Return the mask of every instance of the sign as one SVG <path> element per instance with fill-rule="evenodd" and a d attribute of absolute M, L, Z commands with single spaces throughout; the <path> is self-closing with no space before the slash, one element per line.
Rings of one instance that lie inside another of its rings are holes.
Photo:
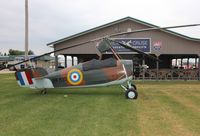
<path fill-rule="evenodd" d="M 116 41 L 130 45 L 134 48 L 144 52 L 149 53 L 151 52 L 151 39 L 149 38 L 126 38 L 122 39 L 113 39 Z M 130 50 L 123 47 L 116 43 L 113 43 L 112 46 L 113 47 L 115 51 L 120 52 L 134 52 Z"/>
<path fill-rule="evenodd" d="M 162 46 L 162 42 L 160 41 L 155 41 L 154 40 L 153 45 L 154 50 L 159 51 L 161 50 Z"/>

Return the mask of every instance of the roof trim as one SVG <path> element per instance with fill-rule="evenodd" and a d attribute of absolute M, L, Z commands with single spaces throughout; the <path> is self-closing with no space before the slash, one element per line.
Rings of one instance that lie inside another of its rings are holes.
<path fill-rule="evenodd" d="M 71 39 L 87 34 L 98 30 L 101 29 L 111 26 L 115 24 L 116 24 L 126 21 L 131 20 L 129 21 L 137 22 L 137 23 L 145 25 L 149 27 L 160 27 L 140 20 L 130 17 L 126 17 L 106 24 L 90 29 L 73 35 L 72 35 L 68 37 L 63 38 L 53 42 L 48 43 L 47 46 L 57 44 Z M 169 30 L 159 30 L 176 36 L 177 36 L 188 40 L 200 42 L 200 39 L 196 38 L 193 38 L 179 33 Z"/>

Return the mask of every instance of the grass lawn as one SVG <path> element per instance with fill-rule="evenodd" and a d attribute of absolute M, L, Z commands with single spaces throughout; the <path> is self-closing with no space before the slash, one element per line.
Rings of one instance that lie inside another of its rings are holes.
<path fill-rule="evenodd" d="M 47 95 L 41 95 L 33 90 L 26 88 L 20 88 L 15 81 L 13 74 L 0 74 L 0 136 L 75 136 L 140 136 L 200 136 L 200 82 L 196 81 L 173 81 L 147 82 L 137 81 L 136 83 L 140 97 L 135 101 L 125 99 L 122 89 L 118 86 L 103 88 L 77 89 L 72 89 L 68 90 L 62 89 L 49 90 Z M 64 97 L 67 93 L 68 97 Z"/>

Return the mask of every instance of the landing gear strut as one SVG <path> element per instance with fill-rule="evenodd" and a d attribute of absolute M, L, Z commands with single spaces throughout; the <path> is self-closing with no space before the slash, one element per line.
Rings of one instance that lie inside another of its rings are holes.
<path fill-rule="evenodd" d="M 47 89 L 43 89 L 42 91 L 41 89 L 41 94 L 43 95 L 47 94 Z"/>

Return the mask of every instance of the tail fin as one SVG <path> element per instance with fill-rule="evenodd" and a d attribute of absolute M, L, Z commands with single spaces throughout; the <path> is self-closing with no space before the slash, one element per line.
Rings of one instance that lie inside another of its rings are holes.
<path fill-rule="evenodd" d="M 15 72 L 15 76 L 18 83 L 21 87 L 34 87 L 34 79 L 40 78 L 48 74 L 46 70 L 42 68 L 38 67 L 37 68 L 33 68 L 29 69 L 19 70 Z"/>
<path fill-rule="evenodd" d="M 30 69 L 34 78 L 40 78 L 44 76 L 48 75 L 48 73 L 44 68 L 38 67 L 36 68 L 34 68 Z"/>

